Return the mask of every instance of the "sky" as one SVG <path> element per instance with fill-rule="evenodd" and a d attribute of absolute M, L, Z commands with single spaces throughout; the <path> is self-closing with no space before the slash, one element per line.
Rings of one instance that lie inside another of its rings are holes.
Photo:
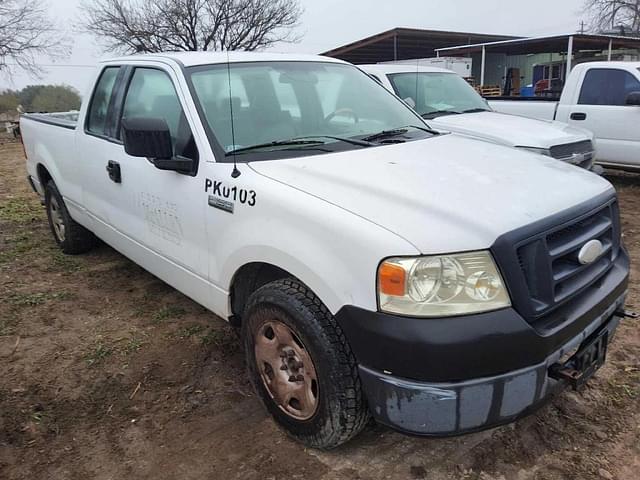
<path fill-rule="evenodd" d="M 506 0 L 400 0 L 393 1 L 369 0 L 299 0 L 304 9 L 300 27 L 296 30 L 303 37 L 299 43 L 274 45 L 270 50 L 278 52 L 319 53 L 395 27 L 403 27 L 526 36 L 537 36 L 578 31 L 583 16 L 582 7 L 584 0 L 537 0 L 533 2 Z M 0 75 L 0 90 L 7 88 L 18 89 L 30 84 L 43 83 L 71 85 L 84 94 L 92 80 L 97 60 L 114 55 L 105 52 L 92 36 L 75 32 L 82 19 L 79 4 L 81 0 L 48 0 L 50 14 L 73 41 L 73 48 L 70 56 L 64 60 L 54 62 L 45 56 L 38 61 L 44 70 L 40 79 L 32 77 L 23 72 L 17 71 L 9 78 Z"/>

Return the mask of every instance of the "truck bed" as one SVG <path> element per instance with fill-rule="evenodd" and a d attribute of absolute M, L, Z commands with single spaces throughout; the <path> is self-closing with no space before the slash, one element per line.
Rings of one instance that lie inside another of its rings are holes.
<path fill-rule="evenodd" d="M 20 128 L 27 158 L 26 164 L 28 173 L 38 194 L 43 198 L 45 185 L 41 183 L 37 165 L 41 164 L 49 173 L 65 196 L 77 203 L 81 203 L 81 193 L 78 185 L 80 173 L 76 160 L 75 143 L 76 127 L 78 123 L 78 112 L 60 112 L 58 113 L 31 113 L 23 114 L 20 119 Z"/>
<path fill-rule="evenodd" d="M 75 129 L 77 124 L 79 111 L 70 111 L 68 112 L 42 113 L 27 113 L 22 115 L 22 118 L 25 118 L 39 122 L 58 126 L 70 129 Z"/>

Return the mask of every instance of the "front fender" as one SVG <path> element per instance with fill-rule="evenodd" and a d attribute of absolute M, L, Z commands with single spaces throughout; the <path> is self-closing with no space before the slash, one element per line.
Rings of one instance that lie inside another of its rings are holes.
<path fill-rule="evenodd" d="M 262 196 L 254 208 L 238 209 L 234 219 L 217 230 L 211 249 L 210 275 L 222 290 L 229 292 L 236 272 L 244 265 L 256 262 L 269 263 L 290 273 L 308 286 L 323 302 L 331 312 L 336 313 L 343 305 L 355 305 L 372 310 L 377 309 L 376 286 L 377 268 L 381 260 L 391 255 L 410 255 L 419 254 L 415 247 L 399 236 L 371 222 L 318 198 L 284 185 L 277 184 L 278 188 Z"/>
<path fill-rule="evenodd" d="M 313 252 L 314 258 L 312 262 L 307 258 L 302 258 L 275 246 L 259 245 L 255 245 L 242 248 L 233 254 L 223 265 L 222 282 L 229 292 L 235 275 L 244 265 L 257 262 L 270 264 L 286 271 L 306 284 L 323 302 L 331 312 L 336 313 L 344 304 L 364 303 L 375 309 L 375 298 L 374 293 L 375 283 L 374 276 L 365 282 L 358 281 L 355 272 L 347 268 L 338 255 L 333 255 L 328 250 L 316 245 L 310 245 L 309 252 Z M 318 267 L 321 264 L 325 266 L 321 272 Z M 330 278 L 323 276 L 330 273 Z"/>

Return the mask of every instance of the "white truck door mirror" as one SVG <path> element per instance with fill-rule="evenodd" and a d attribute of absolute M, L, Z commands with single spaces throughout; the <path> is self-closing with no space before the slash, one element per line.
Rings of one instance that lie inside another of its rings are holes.
<path fill-rule="evenodd" d="M 125 152 L 130 155 L 136 157 L 144 157 L 152 159 L 170 159 L 173 155 L 172 141 L 169 128 L 166 121 L 162 118 L 146 117 L 135 117 L 131 118 L 123 118 L 122 123 L 123 140 Z"/>
<path fill-rule="evenodd" d="M 153 117 L 134 117 L 132 118 L 123 118 L 122 122 L 123 140 L 125 152 L 133 157 L 146 157 L 159 169 L 179 172 L 184 174 L 195 175 L 197 164 L 196 160 L 179 156 L 174 156 L 171 134 L 165 119 Z"/>

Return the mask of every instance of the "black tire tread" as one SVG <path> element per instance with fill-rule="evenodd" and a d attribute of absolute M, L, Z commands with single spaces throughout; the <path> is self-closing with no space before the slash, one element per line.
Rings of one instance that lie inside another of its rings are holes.
<path fill-rule="evenodd" d="M 45 187 L 45 201 L 49 223 L 55 240 L 65 254 L 75 255 L 85 253 L 91 250 L 96 245 L 96 238 L 93 233 L 75 221 L 70 215 L 62 197 L 53 180 L 49 180 Z M 48 206 L 49 198 L 53 195 L 57 196 L 65 223 L 65 241 L 59 242 L 53 230 Z"/>
<path fill-rule="evenodd" d="M 341 404 L 340 408 L 343 418 L 331 418 L 332 427 L 326 426 L 312 438 L 298 438 L 308 445 L 315 448 L 328 449 L 334 448 L 348 441 L 358 434 L 366 426 L 370 417 L 358 372 L 357 362 L 345 335 L 335 318 L 327 308 L 311 290 L 296 279 L 288 278 L 274 281 L 258 289 L 249 299 L 245 311 L 248 312 L 262 301 L 269 301 L 268 290 L 276 289 L 298 302 L 312 312 L 332 350 L 338 353 L 337 361 L 339 369 L 336 376 L 332 375 L 332 379 L 344 393 L 343 398 L 337 399 Z"/>

